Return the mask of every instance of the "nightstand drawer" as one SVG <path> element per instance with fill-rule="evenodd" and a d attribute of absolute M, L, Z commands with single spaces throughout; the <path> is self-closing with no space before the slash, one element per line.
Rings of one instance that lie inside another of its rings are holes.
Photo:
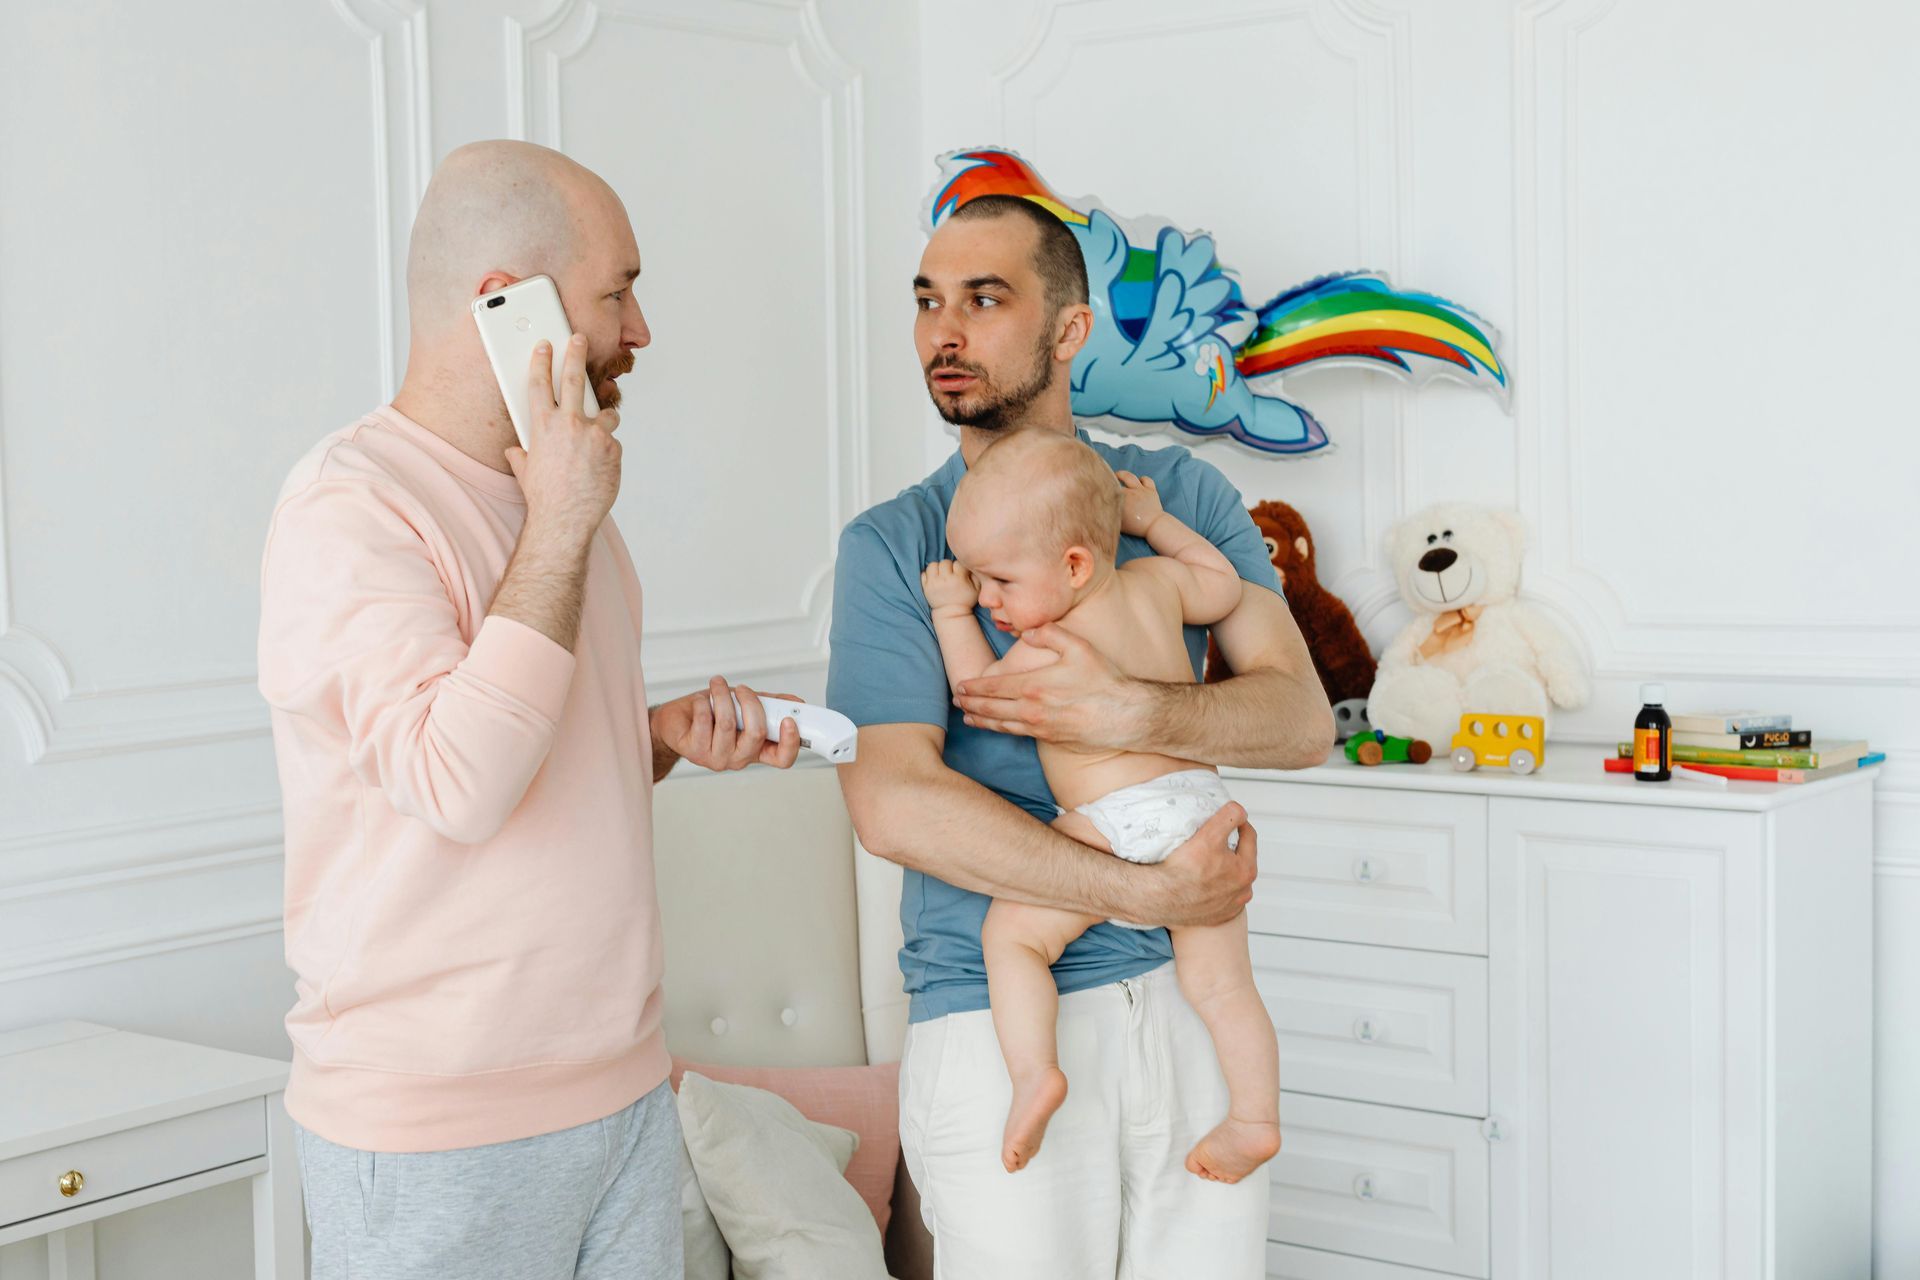
<path fill-rule="evenodd" d="M 1488 963 L 1482 958 L 1256 935 L 1249 936 L 1255 979 L 1278 1033 L 1282 1079 L 1288 1090 L 1479 1117 L 1488 1114 Z"/>
<path fill-rule="evenodd" d="M 1234 779 L 1230 790 L 1248 811 L 1260 837 L 1260 873 L 1248 911 L 1249 928 L 1255 932 L 1480 955 L 1486 955 L 1487 807 L 1483 797 Z"/>
<path fill-rule="evenodd" d="M 1276 1241 L 1472 1277 L 1489 1275 L 1489 1154 L 1477 1120 L 1284 1092 L 1281 1103 L 1282 1149 L 1271 1165 L 1269 1237 Z"/>
<path fill-rule="evenodd" d="M 15 1158 L 0 1164 L 0 1226 L 10 1225 L 267 1154 L 264 1103 L 256 1098 Z M 70 1173 L 79 1173 L 84 1183 L 73 1196 L 62 1195 L 61 1180 Z"/>

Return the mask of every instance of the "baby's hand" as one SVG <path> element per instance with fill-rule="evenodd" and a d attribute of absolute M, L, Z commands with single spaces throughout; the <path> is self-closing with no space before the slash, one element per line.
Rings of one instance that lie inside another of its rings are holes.
<path fill-rule="evenodd" d="M 1144 538 L 1148 529 L 1164 510 L 1154 481 L 1127 471 L 1120 471 L 1115 473 L 1123 488 L 1123 509 L 1122 528 L 1124 533 Z"/>
<path fill-rule="evenodd" d="M 970 573 L 953 560 L 943 560 L 930 564 L 922 573 L 923 591 L 935 615 L 971 615 L 978 601 L 978 588 Z"/>

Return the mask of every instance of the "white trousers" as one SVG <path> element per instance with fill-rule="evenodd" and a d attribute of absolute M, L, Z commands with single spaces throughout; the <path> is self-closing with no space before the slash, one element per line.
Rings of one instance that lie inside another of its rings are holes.
<path fill-rule="evenodd" d="M 1228 1095 L 1206 1026 L 1182 996 L 1171 962 L 1139 977 L 1061 997 L 1058 1022 L 1059 1061 L 1070 1082 L 1066 1102 L 1050 1121 L 1040 1154 L 1021 1172 L 1008 1174 L 999 1160 L 1011 1086 L 988 1010 L 955 1014 L 910 1025 L 901 1072 L 901 1130 L 904 1153 L 935 1242 L 936 1280 L 1257 1280 L 1264 1276 L 1268 1166 L 1232 1186 L 1205 1181 L 1183 1168 L 1188 1151 L 1226 1114 Z"/>

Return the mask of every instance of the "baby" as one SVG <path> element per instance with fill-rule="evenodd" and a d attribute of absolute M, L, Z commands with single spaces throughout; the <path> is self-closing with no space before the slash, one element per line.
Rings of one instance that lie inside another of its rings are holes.
<path fill-rule="evenodd" d="M 957 561 L 934 562 L 922 576 L 950 685 L 986 675 L 1030 671 L 1058 660 L 1053 651 L 1017 641 L 998 662 L 975 616 L 976 603 L 989 611 L 996 627 L 1015 636 L 1053 621 L 1087 641 L 1130 676 L 1156 682 L 1193 682 L 1182 626 L 1217 623 L 1241 600 L 1240 578 L 1220 550 L 1163 510 L 1153 481 L 1111 469 L 1094 450 L 1071 436 L 1030 429 L 997 440 L 977 458 L 954 492 L 946 535 Z M 1244 914 L 1226 925 L 1171 929 L 1179 987 L 1209 1029 L 1230 1095 L 1228 1114 L 1189 1154 L 1185 1167 L 1206 1179 L 1236 1183 L 1279 1151 L 1277 1042 L 1253 981 Z M 1011 1080 L 1012 1098 L 1003 1138 L 1003 1163 L 1010 1172 L 1023 1168 L 1038 1151 L 1047 1123 L 1067 1095 L 1055 1040 L 1058 995 L 1049 967 L 1098 917 L 995 899 L 981 934 L 992 1016 Z M 1117 750 L 1081 751 L 1040 742 L 1039 760 L 1061 811 L 1054 828 L 1080 842 L 1138 863 L 1159 863 L 1230 800 L 1215 769 L 1186 759 Z M 1156 553 L 1115 566 L 1121 531 L 1145 538 Z"/>

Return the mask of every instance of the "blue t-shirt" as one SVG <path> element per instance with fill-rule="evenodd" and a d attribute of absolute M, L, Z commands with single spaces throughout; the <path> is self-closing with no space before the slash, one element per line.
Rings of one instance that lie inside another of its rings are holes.
<path fill-rule="evenodd" d="M 920 577 L 926 564 L 953 557 L 945 537 L 946 515 L 965 466 L 959 451 L 928 479 L 856 517 L 841 534 L 836 565 L 827 702 L 861 726 L 908 722 L 945 728 L 944 763 L 1047 824 L 1059 815 L 1031 739 L 966 726 L 953 701 Z M 899 955 L 913 1022 L 989 1007 L 980 936 L 990 899 L 907 868 L 900 907 L 905 943 Z M 1165 509 L 1212 541 L 1234 564 L 1242 578 L 1279 593 L 1278 583 L 1263 539 L 1236 490 L 1216 469 L 1176 445 L 1152 450 L 1094 442 L 1079 434 L 1114 467 L 1154 479 Z M 1172 955 L 1166 930 L 1129 930 L 1102 922 L 1071 943 L 1052 968 L 1062 994 L 1129 978 L 1165 963 Z M 1197 679 L 1206 653 L 1206 629 L 1188 626 L 1185 636 Z M 1116 562 L 1154 553 L 1143 539 L 1123 535 Z M 982 609 L 983 629 L 997 655 L 1004 655 L 1015 640 L 991 625 Z"/>

